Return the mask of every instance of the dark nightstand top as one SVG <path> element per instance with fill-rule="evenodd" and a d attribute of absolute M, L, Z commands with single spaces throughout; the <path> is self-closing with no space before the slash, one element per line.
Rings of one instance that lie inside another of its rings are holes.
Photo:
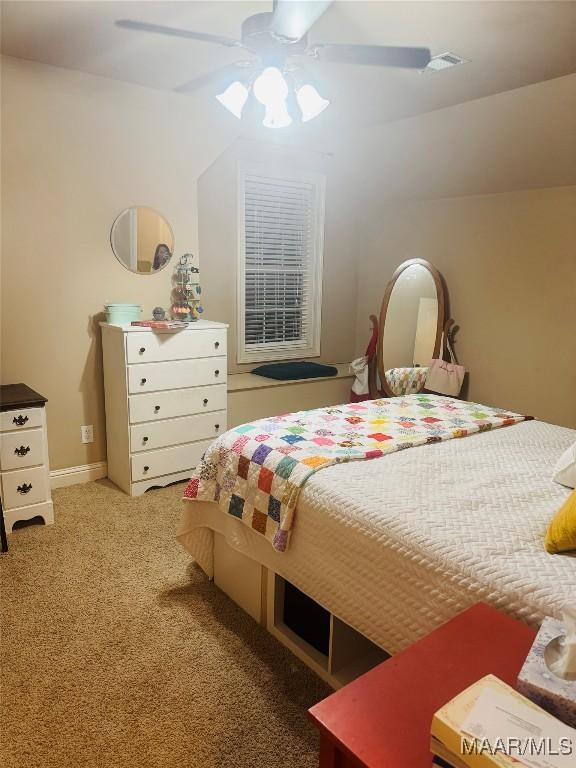
<path fill-rule="evenodd" d="M 0 412 L 17 409 L 36 407 L 43 407 L 48 399 L 38 393 L 23 383 L 18 384 L 0 385 Z"/>

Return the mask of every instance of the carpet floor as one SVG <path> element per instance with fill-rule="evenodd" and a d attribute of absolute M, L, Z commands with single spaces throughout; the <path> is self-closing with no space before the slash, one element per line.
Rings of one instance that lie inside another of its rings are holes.
<path fill-rule="evenodd" d="M 328 687 L 212 584 L 173 538 L 181 509 L 182 484 L 150 492 L 139 498 L 130 498 L 105 480 L 57 490 L 53 494 L 56 519 L 54 526 L 28 525 L 9 536 L 10 552 L 0 557 L 2 629 L 0 648 L 1 678 L 0 762 L 4 768 L 137 768 L 312 767 L 318 766 L 316 733 L 306 720 L 306 709 L 329 693 Z"/>

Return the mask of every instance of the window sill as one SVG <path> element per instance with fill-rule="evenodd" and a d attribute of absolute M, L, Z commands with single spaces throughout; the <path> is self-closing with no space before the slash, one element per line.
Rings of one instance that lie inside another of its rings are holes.
<path fill-rule="evenodd" d="M 301 379 L 293 379 L 281 380 L 271 379 L 250 373 L 244 373 L 232 374 L 228 376 L 227 385 L 228 392 L 232 392 L 284 386 L 292 386 L 300 384 L 309 384 L 315 382 L 321 382 L 346 378 L 354 379 L 354 374 L 349 373 L 349 363 L 343 364 L 332 364 L 338 369 L 338 373 L 334 376 L 324 377 L 317 377 Z"/>

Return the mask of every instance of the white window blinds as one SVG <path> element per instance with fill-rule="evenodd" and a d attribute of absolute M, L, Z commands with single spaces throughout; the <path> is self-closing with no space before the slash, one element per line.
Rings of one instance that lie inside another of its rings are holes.
<path fill-rule="evenodd" d="M 323 181 L 321 177 L 304 175 L 269 175 L 246 171 L 240 175 L 240 228 L 239 341 L 238 360 L 243 362 L 319 355 L 320 308 L 323 220 Z"/>

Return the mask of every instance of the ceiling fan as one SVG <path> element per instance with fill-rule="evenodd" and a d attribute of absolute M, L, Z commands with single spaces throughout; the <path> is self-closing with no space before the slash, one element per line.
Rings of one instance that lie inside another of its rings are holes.
<path fill-rule="evenodd" d="M 322 97 L 312 82 L 305 63 L 310 61 L 407 68 L 421 70 L 431 61 L 429 48 L 333 43 L 308 43 L 308 33 L 317 20 L 328 10 L 334 0 L 274 0 L 272 12 L 254 14 L 242 23 L 240 40 L 217 35 L 132 20 L 117 20 L 116 25 L 122 28 L 202 41 L 240 50 L 252 56 L 199 77 L 177 88 L 178 92 L 191 92 L 208 85 L 223 88 L 216 96 L 219 102 L 238 118 L 242 118 L 242 113 L 251 91 L 255 100 L 265 107 L 263 125 L 267 127 L 285 127 L 291 124 L 295 115 L 305 122 L 319 115 L 329 104 L 329 100 Z"/>

